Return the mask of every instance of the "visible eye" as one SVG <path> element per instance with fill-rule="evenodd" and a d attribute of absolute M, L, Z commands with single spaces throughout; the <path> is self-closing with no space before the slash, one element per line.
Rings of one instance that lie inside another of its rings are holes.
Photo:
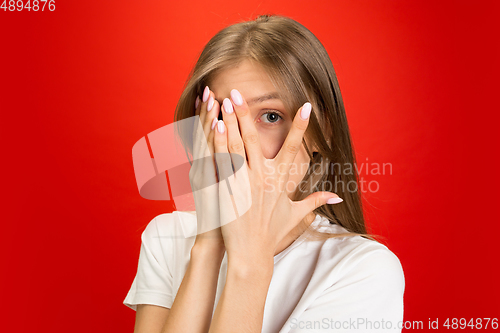
<path fill-rule="evenodd" d="M 275 123 L 279 121 L 280 119 L 284 119 L 283 118 L 278 112 L 270 111 L 270 112 L 263 113 L 259 119 L 261 121 L 267 123 Z"/>

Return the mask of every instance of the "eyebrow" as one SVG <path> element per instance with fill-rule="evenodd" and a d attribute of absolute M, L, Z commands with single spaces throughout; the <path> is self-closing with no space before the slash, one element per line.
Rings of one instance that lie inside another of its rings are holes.
<path fill-rule="evenodd" d="M 250 106 L 257 103 L 261 103 L 267 100 L 274 99 L 280 99 L 279 96 L 280 95 L 276 92 L 272 92 L 274 93 L 271 93 L 260 96 L 253 98 L 248 101 L 247 100 L 247 105 Z"/>
<path fill-rule="evenodd" d="M 267 100 L 276 99 L 280 99 L 279 93 L 275 92 L 271 92 L 273 93 L 270 93 L 256 97 L 253 98 L 247 101 L 247 105 L 250 106 L 257 103 L 261 103 Z M 223 104 L 220 102 L 219 100 L 219 104 Z"/>

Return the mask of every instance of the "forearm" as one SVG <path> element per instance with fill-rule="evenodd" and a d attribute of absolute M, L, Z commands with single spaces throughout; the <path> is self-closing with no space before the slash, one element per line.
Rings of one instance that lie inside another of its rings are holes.
<path fill-rule="evenodd" d="M 208 332 L 212 315 L 220 267 L 225 251 L 218 248 L 202 248 L 194 246 L 191 251 L 191 258 L 189 264 L 177 294 L 162 332 L 164 333 L 177 332 Z"/>
<path fill-rule="evenodd" d="M 262 332 L 264 308 L 267 295 L 273 272 L 273 264 L 268 262 L 262 265 L 258 265 L 242 267 L 242 266 L 228 264 L 228 271 L 225 285 L 213 317 L 209 332 L 211 333 L 228 332 Z"/>

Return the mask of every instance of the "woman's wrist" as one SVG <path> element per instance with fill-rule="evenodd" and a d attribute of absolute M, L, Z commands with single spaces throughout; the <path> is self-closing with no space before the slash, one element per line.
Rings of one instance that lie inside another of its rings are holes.
<path fill-rule="evenodd" d="M 211 258 L 215 258 L 221 261 L 224 255 L 225 251 L 225 247 L 223 242 L 212 240 L 199 240 L 197 239 L 191 249 L 191 258 L 200 258 L 201 260 L 205 260 Z"/>
<path fill-rule="evenodd" d="M 241 278 L 252 278 L 256 277 L 271 278 L 273 273 L 274 267 L 274 256 L 257 256 L 253 257 L 241 256 L 232 255 L 228 254 L 228 271 L 237 276 Z"/>

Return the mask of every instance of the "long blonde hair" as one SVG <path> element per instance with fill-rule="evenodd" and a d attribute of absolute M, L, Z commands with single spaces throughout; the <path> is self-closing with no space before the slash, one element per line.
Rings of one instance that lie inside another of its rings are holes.
<path fill-rule="evenodd" d="M 227 27 L 220 31 L 207 43 L 191 73 L 177 105 L 174 118 L 175 122 L 194 116 L 194 102 L 197 96 L 201 96 L 204 88 L 223 70 L 236 66 L 246 60 L 254 61 L 265 69 L 277 90 L 286 109 L 292 117 L 305 102 L 310 102 L 313 110 L 305 136 L 315 147 L 308 147 L 304 139 L 303 143 L 311 161 L 308 171 L 294 193 L 292 200 L 297 201 L 306 198 L 309 194 L 318 190 L 333 191 L 343 199 L 343 203 L 336 205 L 323 205 L 313 212 L 328 219 L 331 224 L 338 224 L 349 232 L 338 234 L 326 232 L 318 232 L 311 227 L 307 229 L 311 238 L 318 239 L 359 235 L 374 240 L 374 236 L 367 233 L 361 200 L 355 156 L 338 81 L 329 55 L 319 40 L 305 27 L 291 18 L 272 15 L 261 15 L 254 20 L 237 23 Z M 191 133 L 180 133 L 181 139 L 186 140 Z M 343 184 L 340 189 L 336 184 Z M 330 188 L 333 183 L 336 188 Z M 316 151 L 313 155 L 312 148 Z"/>

